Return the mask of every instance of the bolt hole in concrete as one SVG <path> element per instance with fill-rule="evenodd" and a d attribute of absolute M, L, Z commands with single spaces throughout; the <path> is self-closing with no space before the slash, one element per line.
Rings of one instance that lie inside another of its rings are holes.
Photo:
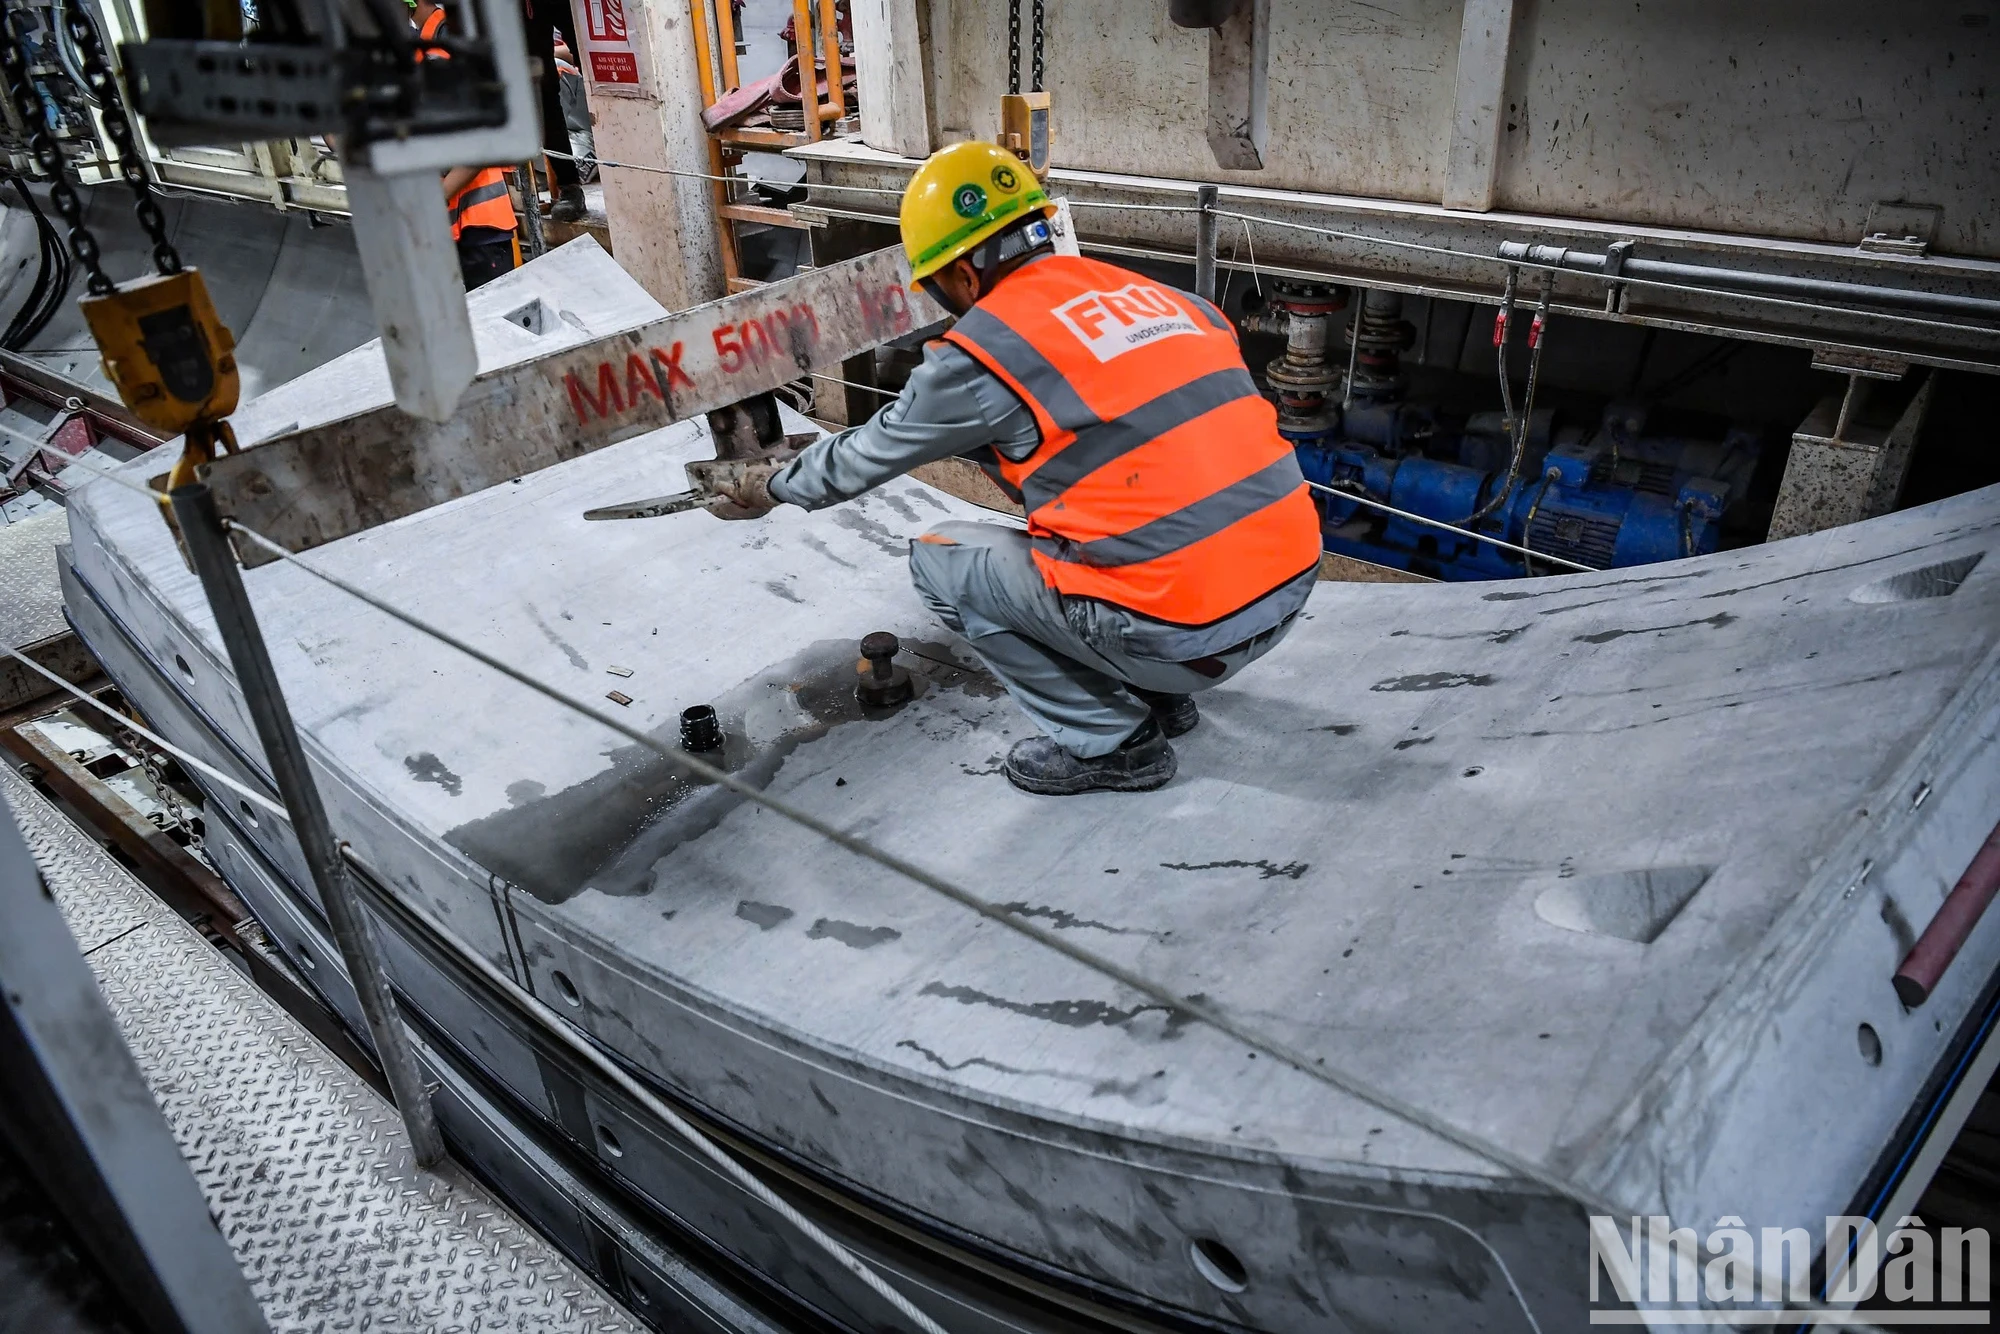
<path fill-rule="evenodd" d="M 1555 878 L 1535 899 L 1535 913 L 1549 924 L 1575 932 L 1608 936 L 1648 945 L 1661 934 L 1707 880 L 1713 868 L 1704 866 L 1683 866 Z"/>
<path fill-rule="evenodd" d="M 1871 1067 L 1879 1067 L 1883 1057 L 1883 1046 L 1878 1033 L 1871 1024 L 1864 1022 L 1859 1025 L 1857 1032 L 1858 1047 L 1863 1060 Z"/>
<path fill-rule="evenodd" d="M 255 829 L 260 824 L 254 808 L 245 800 L 239 800 L 239 812 L 249 826 Z"/>
<path fill-rule="evenodd" d="M 177 653 L 174 656 L 175 665 L 187 680 L 191 682 L 195 679 L 191 666 L 183 656 Z"/>
<path fill-rule="evenodd" d="M 614 1132 L 608 1127 L 601 1124 L 596 1127 L 598 1137 L 602 1146 L 607 1153 L 614 1157 L 623 1157 L 622 1145 Z"/>
<path fill-rule="evenodd" d="M 1483 767 L 1479 766 L 1472 766 L 1467 768 L 1463 771 L 1462 776 L 1466 778 L 1471 778 L 1476 777 L 1483 773 Z"/>
<path fill-rule="evenodd" d="M 1243 1293 L 1247 1287 L 1247 1271 L 1239 1258 L 1224 1244 L 1211 1238 L 1197 1238 L 1191 1244 L 1190 1257 L 1199 1274 L 1213 1286 L 1227 1293 Z"/>
<path fill-rule="evenodd" d="M 1865 604 L 1893 603 L 1948 596 L 1955 592 L 1982 560 L 1985 552 L 1978 553 L 1885 577 L 1863 585 L 1849 594 L 1849 601 Z"/>
<path fill-rule="evenodd" d="M 506 314 L 502 318 L 534 335 L 546 335 L 553 331 L 556 321 L 551 311 L 538 297 Z"/>
<path fill-rule="evenodd" d="M 574 1008 L 580 1006 L 580 994 L 571 980 L 560 970 L 552 972 L 552 978 L 558 993 L 565 1002 Z"/>

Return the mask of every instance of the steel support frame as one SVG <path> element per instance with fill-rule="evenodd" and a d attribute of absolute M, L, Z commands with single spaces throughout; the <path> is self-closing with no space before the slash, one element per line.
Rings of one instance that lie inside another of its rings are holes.
<path fill-rule="evenodd" d="M 421 1069 L 395 1003 L 371 923 L 362 912 L 255 615 L 226 530 L 208 487 L 197 481 L 174 489 L 169 497 L 184 546 L 204 590 L 270 768 L 366 1020 L 379 1062 L 403 1119 L 418 1166 L 432 1167 L 443 1159 L 445 1151 Z"/>
<path fill-rule="evenodd" d="M 1247 271 L 1251 246 L 1229 244 L 1247 225 L 1229 214 L 1248 214 L 1278 225 L 1254 225 L 1255 267 L 1264 275 L 1351 284 L 1483 304 L 1499 303 L 1507 266 L 1499 248 L 1510 241 L 1687 263 L 1742 272 L 2000 299 L 2000 260 L 1867 253 L 1850 246 L 1517 213 L 1452 211 L 1443 206 L 1224 183 L 1218 187 L 1219 266 Z M 1606 293 L 1615 274 L 1564 272 L 1557 277 L 1551 308 L 1563 314 L 1800 347 L 1850 357 L 1885 356 L 1909 363 L 2000 374 L 2000 329 L 1909 311 L 1921 323 L 1901 322 L 1890 312 L 1782 305 L 1756 295 L 1629 282 L 1607 310 Z M 1048 189 L 1073 203 L 1085 252 L 1193 264 L 1197 255 L 1197 194 L 1202 182 L 1057 168 L 1049 174 Z M 918 161 L 836 140 L 787 153 L 807 163 L 807 185 L 902 189 Z M 870 197 L 828 188 L 793 210 L 808 219 L 895 222 L 894 212 Z M 1186 205 L 1187 211 L 1125 211 L 1091 204 Z M 1351 234 L 1338 238 L 1296 228 L 1322 228 Z"/>

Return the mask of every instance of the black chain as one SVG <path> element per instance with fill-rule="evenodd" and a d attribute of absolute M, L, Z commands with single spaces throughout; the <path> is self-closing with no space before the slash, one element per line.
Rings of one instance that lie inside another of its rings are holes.
<path fill-rule="evenodd" d="M 1042 91 L 1044 87 L 1044 0 L 1033 0 L 1032 17 L 1032 91 Z"/>
<path fill-rule="evenodd" d="M 66 12 L 66 28 L 79 54 L 86 84 L 99 103 L 101 117 L 117 151 L 121 174 L 135 194 L 135 215 L 153 243 L 152 254 L 158 272 L 169 275 L 181 272 L 184 266 L 166 233 L 166 224 L 145 169 L 122 99 L 95 24 L 81 6 L 70 6 Z"/>
<path fill-rule="evenodd" d="M 68 226 L 67 238 L 72 254 L 86 269 L 88 291 L 95 296 L 108 295 L 115 287 L 103 270 L 98 246 L 84 224 L 82 203 L 69 179 L 67 163 L 48 131 L 44 107 L 30 80 L 20 22 L 26 16 L 19 11 L 8 11 L 5 16 L 6 41 L 0 44 L 0 70 L 4 70 L 9 95 L 22 122 L 36 166 L 51 180 L 51 205 Z"/>
<path fill-rule="evenodd" d="M 1008 91 L 1011 95 L 1021 93 L 1020 66 L 1020 55 L 1021 0 L 1009 0 L 1008 59 Z"/>

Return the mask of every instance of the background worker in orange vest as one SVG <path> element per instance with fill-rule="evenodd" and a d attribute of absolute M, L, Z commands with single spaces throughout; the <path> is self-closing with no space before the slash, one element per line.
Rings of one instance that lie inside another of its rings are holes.
<path fill-rule="evenodd" d="M 516 267 L 517 254 L 514 242 L 516 218 L 503 171 L 500 167 L 461 167 L 452 169 L 443 176 L 443 187 L 465 288 L 469 292 Z M 445 8 L 428 0 L 414 0 L 413 15 L 421 41 L 431 42 L 443 34 L 446 19 Z M 449 53 L 437 48 L 419 48 L 422 59 L 449 59 Z"/>
<path fill-rule="evenodd" d="M 960 319 L 942 341 L 932 343 L 901 396 L 864 424 L 818 442 L 788 463 L 714 464 L 706 479 L 734 503 L 711 510 L 726 518 L 756 517 L 785 502 L 813 509 L 851 498 L 933 458 L 969 455 L 1025 504 L 1029 527 L 947 522 L 910 544 L 911 576 L 928 606 L 968 643 L 1045 734 L 1013 745 L 1003 770 L 1016 787 L 1042 794 L 1155 789 L 1172 779 L 1178 765 L 1170 741 L 1199 722 L 1193 694 L 1226 680 L 1280 642 L 1309 596 L 1320 559 L 1319 521 L 1292 451 L 1243 362 L 1232 326 L 1212 304 L 1125 269 L 1053 253 L 1049 201 L 1025 166 L 996 145 L 962 142 L 935 153 L 915 175 L 901 205 L 901 228 L 914 279 Z"/>

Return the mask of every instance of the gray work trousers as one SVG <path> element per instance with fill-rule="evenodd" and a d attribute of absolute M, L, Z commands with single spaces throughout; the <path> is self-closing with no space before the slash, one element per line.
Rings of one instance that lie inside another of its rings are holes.
<path fill-rule="evenodd" d="M 1203 661 L 1213 675 L 1182 664 L 1133 655 L 1124 644 L 1134 620 L 1123 610 L 1092 599 L 1064 597 L 1046 584 L 1032 559 L 1028 534 L 1012 528 L 971 522 L 947 522 L 911 544 L 910 563 L 914 587 L 937 616 L 969 645 L 1033 721 L 1073 754 L 1086 758 L 1110 753 L 1147 719 L 1150 708 L 1127 687 L 1172 694 L 1191 694 L 1219 684 L 1275 646 L 1289 630 L 1290 622 Z"/>

